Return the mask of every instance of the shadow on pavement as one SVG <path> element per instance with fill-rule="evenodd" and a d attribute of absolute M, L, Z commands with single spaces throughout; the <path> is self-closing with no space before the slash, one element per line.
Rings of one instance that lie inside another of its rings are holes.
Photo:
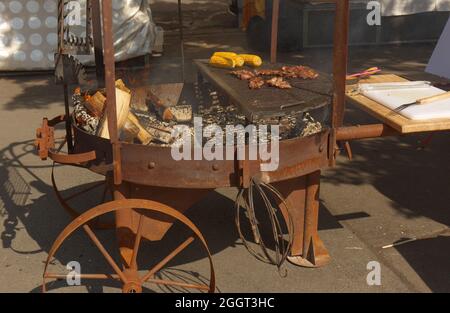
<path fill-rule="evenodd" d="M 329 171 L 324 179 L 327 182 L 338 186 L 342 184 L 359 185 L 367 184 L 371 185 L 390 200 L 390 206 L 408 219 L 413 219 L 424 216 L 436 222 L 450 226 L 450 195 L 449 188 L 450 184 L 448 156 L 450 155 L 450 138 L 447 132 L 440 132 L 429 138 L 429 134 L 421 134 L 353 142 L 352 146 L 353 152 L 356 157 L 353 161 L 342 160 L 338 163 L 338 167 Z M 439 237 L 420 240 L 396 248 L 431 289 L 437 292 L 450 291 L 450 266 L 449 237 Z M 349 106 L 347 118 L 352 119 L 352 124 L 364 124 L 377 122 Z M 421 144 L 427 139 L 432 139 L 425 147 Z"/>
<path fill-rule="evenodd" d="M 400 253 L 427 284 L 433 292 L 446 293 L 450 292 L 450 248 L 450 232 L 446 235 L 440 236 L 433 238 L 419 240 L 396 248 Z"/>

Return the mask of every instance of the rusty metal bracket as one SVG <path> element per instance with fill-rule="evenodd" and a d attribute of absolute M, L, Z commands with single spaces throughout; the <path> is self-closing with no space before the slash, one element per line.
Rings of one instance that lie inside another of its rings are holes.
<path fill-rule="evenodd" d="M 54 128 L 49 126 L 49 122 L 47 118 L 43 119 L 42 127 L 37 129 L 36 134 L 36 136 L 35 145 L 38 151 L 39 157 L 43 160 L 47 160 L 49 156 L 49 153 L 50 149 L 54 149 L 55 146 L 54 141 Z"/>
<path fill-rule="evenodd" d="M 91 151 L 86 153 L 76 154 L 62 154 L 55 150 L 54 125 L 55 127 L 58 123 L 66 121 L 66 117 L 62 116 L 58 116 L 50 121 L 46 118 L 43 119 L 42 127 L 37 129 L 36 133 L 36 137 L 35 144 L 40 158 L 45 161 L 49 158 L 55 162 L 60 164 L 73 165 L 78 165 L 92 161 L 97 160 L 96 151 Z"/>

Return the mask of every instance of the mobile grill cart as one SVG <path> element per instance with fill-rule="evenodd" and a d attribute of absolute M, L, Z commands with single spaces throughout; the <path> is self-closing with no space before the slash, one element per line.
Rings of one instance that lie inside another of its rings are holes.
<path fill-rule="evenodd" d="M 70 132 L 73 128 L 73 147 L 66 156 L 56 151 L 53 134 L 55 124 L 64 121 L 70 125 L 69 115 L 49 121 L 45 118 L 43 126 L 38 132 L 38 148 L 42 159 L 50 158 L 57 163 L 84 167 L 104 176 L 113 190 L 114 201 L 102 204 L 79 216 L 61 233 L 50 250 L 44 274 L 44 291 L 48 279 L 66 278 L 64 274 L 53 274 L 48 271 L 49 263 L 65 240 L 78 229 L 82 228 L 103 255 L 113 270 L 114 274 L 82 274 L 80 279 L 115 279 L 122 283 L 124 292 L 140 292 L 144 282 L 204 290 L 215 292 L 215 281 L 213 265 L 208 247 L 200 231 L 183 213 L 212 190 L 221 187 L 248 188 L 252 180 L 256 178 L 274 186 L 286 199 L 286 203 L 280 201 L 280 208 L 288 206 L 288 213 L 293 223 L 293 239 L 289 259 L 293 263 L 300 266 L 317 267 L 325 265 L 330 261 L 330 257 L 318 233 L 319 192 L 321 170 L 334 165 L 339 150 L 338 141 L 375 137 L 394 132 L 391 128 L 382 124 L 350 128 L 342 127 L 346 95 L 346 89 L 349 0 L 317 2 L 336 2 L 334 61 L 332 87 L 332 95 L 326 103 L 320 103 L 317 108 L 326 108 L 330 111 L 329 126 L 321 132 L 312 136 L 280 141 L 280 166 L 276 172 L 260 172 L 261 161 L 174 161 L 171 156 L 171 149 L 167 147 L 137 145 L 119 142 L 116 110 L 114 49 L 112 39 L 112 0 L 92 0 L 92 23 L 97 66 L 97 76 L 101 84 L 102 75 L 101 66 L 104 62 L 105 83 L 107 98 L 107 112 L 110 140 L 88 134 L 74 125 L 67 128 L 67 141 L 72 142 Z M 171 260 L 190 245 L 195 238 L 199 239 L 210 261 L 210 285 L 186 283 L 159 279 L 153 277 Z M 193 234 L 143 276 L 139 275 L 137 256 L 142 239 L 153 241 L 162 241 L 175 222 L 182 222 Z M 93 232 L 94 221 L 102 215 L 115 212 L 115 224 L 121 260 L 119 265 Z M 279 0 L 274 0 L 272 48 L 272 61 L 276 61 L 278 13 Z M 69 207 L 58 192 L 59 199 L 65 208 Z M 233 100 L 233 90 L 223 90 Z M 103 24 L 99 21 L 101 2 Z M 204 68 L 199 70 L 208 77 L 208 70 Z M 102 33 L 99 25 L 103 25 L 103 38 Z M 217 80 L 210 76 L 217 86 Z"/>

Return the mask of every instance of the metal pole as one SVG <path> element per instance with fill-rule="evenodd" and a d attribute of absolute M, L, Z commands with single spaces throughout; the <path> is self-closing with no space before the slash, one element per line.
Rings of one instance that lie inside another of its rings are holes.
<path fill-rule="evenodd" d="M 279 16 L 280 0 L 273 0 L 272 16 L 272 20 L 271 43 L 271 63 L 276 63 L 277 61 L 278 38 Z"/>
<path fill-rule="evenodd" d="M 371 125 L 366 125 L 346 127 L 338 127 L 336 130 L 336 141 L 344 141 L 366 139 L 391 136 L 398 136 L 402 134 L 387 125 L 383 124 L 373 124 Z"/>
<path fill-rule="evenodd" d="M 66 73 L 63 73 L 65 79 L 63 79 L 64 83 L 63 87 L 64 97 L 65 113 L 66 119 L 65 123 L 66 131 L 66 137 L 69 154 L 73 151 L 73 139 L 71 119 L 70 113 L 69 94 L 68 85 L 66 82 Z M 63 48 L 64 32 L 64 5 L 63 1 L 58 1 L 58 38 L 59 36 L 58 45 L 58 57 L 63 58 L 62 52 Z M 63 60 L 60 61 L 63 62 Z"/>
<path fill-rule="evenodd" d="M 101 85 L 104 83 L 104 70 L 103 47 L 102 39 L 101 20 L 101 13 L 100 0 L 92 0 L 91 4 L 92 6 L 91 15 L 92 21 L 91 26 L 92 24 L 92 30 L 94 49 L 96 69 L 96 75 L 98 83 L 100 88 L 105 87 Z"/>
<path fill-rule="evenodd" d="M 66 120 L 65 124 L 66 128 L 66 135 L 68 151 L 70 154 L 73 150 L 73 139 L 72 128 L 70 111 L 69 102 L 69 93 L 68 88 L 69 88 L 67 84 L 63 85 L 64 92 L 65 110 Z"/>
<path fill-rule="evenodd" d="M 181 0 L 178 0 L 178 15 L 179 19 L 180 35 L 180 42 L 182 64 L 181 65 L 182 69 L 181 70 L 182 78 L 182 82 L 186 81 L 185 80 L 185 59 L 184 44 L 184 40 L 183 21 L 182 4 Z"/>
<path fill-rule="evenodd" d="M 334 47 L 333 60 L 334 64 L 333 68 L 334 84 L 334 92 L 332 114 L 332 128 L 336 128 L 343 125 L 345 108 L 346 78 L 347 72 L 348 54 L 349 20 L 349 0 L 340 0 L 336 2 L 336 12 L 334 28 Z"/>
<path fill-rule="evenodd" d="M 116 101 L 115 74 L 115 57 L 113 41 L 113 31 L 112 27 L 113 23 L 112 18 L 112 0 L 102 0 L 103 32 L 104 57 L 105 71 L 105 83 L 107 99 L 106 111 L 107 115 L 110 139 L 112 144 L 113 154 L 114 182 L 117 186 L 122 183 L 120 143 L 118 137 L 118 127 L 117 122 Z"/>

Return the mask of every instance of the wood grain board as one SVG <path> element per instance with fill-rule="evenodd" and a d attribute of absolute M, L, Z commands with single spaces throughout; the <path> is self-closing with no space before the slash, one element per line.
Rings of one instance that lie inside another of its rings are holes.
<path fill-rule="evenodd" d="M 376 118 L 400 132 L 405 134 L 410 133 L 425 132 L 450 130 L 450 119 L 438 119 L 415 121 L 408 119 L 386 107 L 360 94 L 353 92 L 357 89 L 357 85 L 347 85 L 347 95 L 346 97 L 347 101 L 355 105 Z M 398 82 L 408 81 L 408 80 L 393 74 L 389 74 L 385 75 L 376 75 L 366 79 L 360 80 L 359 83 L 375 83 Z"/>

